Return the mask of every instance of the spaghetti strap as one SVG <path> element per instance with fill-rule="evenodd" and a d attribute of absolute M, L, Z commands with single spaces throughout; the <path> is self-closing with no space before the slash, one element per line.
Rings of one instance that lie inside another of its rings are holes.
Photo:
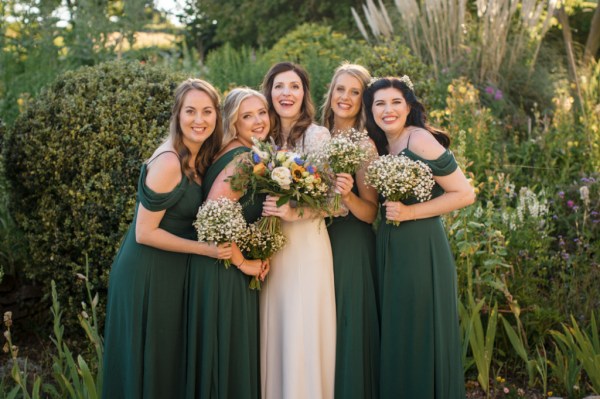
<path fill-rule="evenodd" d="M 409 136 L 407 140 L 407 142 L 406 149 L 410 150 L 409 147 L 410 140 L 413 132 L 410 132 Z"/>
<path fill-rule="evenodd" d="M 174 151 L 170 150 L 166 150 L 158 154 L 155 157 L 151 158 L 147 163 L 146 161 L 146 165 L 148 165 L 156 159 L 163 154 L 168 153 L 170 152 L 175 154 L 179 159 L 181 159 L 178 153 Z"/>

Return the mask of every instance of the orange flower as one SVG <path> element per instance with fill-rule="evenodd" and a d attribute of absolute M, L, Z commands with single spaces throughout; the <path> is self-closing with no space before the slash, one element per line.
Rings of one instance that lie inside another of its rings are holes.
<path fill-rule="evenodd" d="M 259 163 L 253 166 L 253 172 L 255 175 L 264 176 L 266 171 L 266 167 L 263 163 Z"/>

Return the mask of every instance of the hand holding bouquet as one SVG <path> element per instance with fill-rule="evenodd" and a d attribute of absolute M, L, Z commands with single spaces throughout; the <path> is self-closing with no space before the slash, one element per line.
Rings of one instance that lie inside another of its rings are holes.
<path fill-rule="evenodd" d="M 366 182 L 373 187 L 383 196 L 390 201 L 399 201 L 414 197 L 420 202 L 428 201 L 431 197 L 431 192 L 435 182 L 430 168 L 424 162 L 417 160 L 413 160 L 403 155 L 383 155 L 371 163 L 367 169 L 366 178 Z M 393 224 L 397 226 L 401 223 L 394 221 Z M 387 223 L 391 223 L 388 219 Z"/>
<path fill-rule="evenodd" d="M 216 200 L 208 200 L 199 208 L 194 225 L 198 234 L 198 241 L 205 242 L 213 242 L 217 244 L 228 242 L 236 242 L 245 234 L 247 225 L 242 213 L 242 208 L 239 203 L 226 198 L 220 198 Z M 231 264 L 231 260 L 227 259 L 223 261 L 227 269 Z"/>
<path fill-rule="evenodd" d="M 363 164 L 372 158 L 374 154 L 366 132 L 360 132 L 354 129 L 340 132 L 334 136 L 324 145 L 319 153 L 319 158 L 335 173 L 345 173 L 354 175 Z M 341 195 L 337 191 L 334 196 L 333 207 L 333 213 L 337 212 L 340 208 L 341 204 Z"/>
<path fill-rule="evenodd" d="M 327 199 L 327 194 L 329 190 L 328 177 L 317 164 L 312 162 L 304 155 L 290 151 L 278 149 L 274 144 L 253 140 L 254 144 L 250 152 L 239 156 L 235 174 L 229 178 L 232 189 L 238 191 L 245 191 L 250 190 L 279 197 L 276 205 L 280 206 L 291 200 L 295 201 L 296 206 L 320 210 L 326 209 Z M 271 233 L 280 232 L 279 218 L 273 217 L 261 218 L 260 229 L 268 229 Z"/>
<path fill-rule="evenodd" d="M 285 236 L 279 232 L 274 233 L 258 228 L 261 222 L 260 218 L 258 221 L 248 226 L 245 232 L 236 243 L 242 252 L 251 259 L 257 259 L 266 260 L 272 257 L 277 252 L 284 247 L 286 240 Z M 257 276 L 252 279 L 249 288 L 252 289 L 256 289 L 260 290 L 260 281 Z"/>

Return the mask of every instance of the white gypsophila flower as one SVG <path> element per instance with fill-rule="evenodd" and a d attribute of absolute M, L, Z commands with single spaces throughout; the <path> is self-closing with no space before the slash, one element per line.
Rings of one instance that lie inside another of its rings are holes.
<path fill-rule="evenodd" d="M 243 234 L 246 228 L 246 222 L 243 216 L 241 204 L 226 198 L 220 198 L 216 200 L 208 200 L 202 205 L 198 211 L 194 225 L 198 234 L 198 241 L 219 243 L 235 241 Z"/>
<path fill-rule="evenodd" d="M 392 201 L 399 201 L 410 197 L 414 197 L 421 202 L 431 199 L 431 192 L 435 184 L 431 170 L 426 164 L 420 161 L 414 161 L 403 155 L 384 155 L 373 161 L 367 169 L 366 179 L 367 183 L 373 187 L 382 195 L 386 198 Z"/>

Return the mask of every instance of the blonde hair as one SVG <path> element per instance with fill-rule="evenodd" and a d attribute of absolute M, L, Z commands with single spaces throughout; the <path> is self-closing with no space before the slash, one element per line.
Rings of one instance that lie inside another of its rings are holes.
<path fill-rule="evenodd" d="M 228 145 L 233 140 L 236 138 L 238 133 L 235 124 L 238 118 L 239 110 L 242 102 L 247 99 L 253 97 L 259 98 L 265 106 L 265 108 L 268 112 L 269 106 L 267 100 L 263 94 L 257 91 L 247 87 L 238 87 L 240 88 L 235 88 L 228 93 L 223 103 L 223 122 L 224 132 L 222 144 L 222 148 Z"/>
<path fill-rule="evenodd" d="M 336 69 L 326 94 L 324 102 L 321 109 L 322 115 L 322 125 L 331 130 L 334 126 L 334 115 L 331 104 L 334 90 L 340 75 L 347 74 L 357 79 L 361 84 L 363 93 L 371 79 L 371 75 L 367 69 L 361 65 L 344 62 Z M 359 113 L 356 118 L 354 128 L 360 131 L 365 130 L 366 119 L 366 115 L 361 96 L 361 105 Z"/>
<path fill-rule="evenodd" d="M 223 133 L 222 115 L 220 109 L 220 98 L 216 89 L 209 83 L 203 80 L 197 79 L 187 79 L 180 84 L 176 89 L 174 94 L 175 100 L 170 118 L 169 137 L 175 150 L 179 155 L 183 174 L 189 179 L 193 179 L 193 175 L 196 174 L 202 178 L 210 165 L 214 156 L 219 150 L 221 145 Z M 212 134 L 202 145 L 202 151 L 196 156 L 194 168 L 190 167 L 188 162 L 191 155 L 190 151 L 183 142 L 183 132 L 181 128 L 179 116 L 182 108 L 185 96 L 192 90 L 197 90 L 206 93 L 212 101 L 216 114 L 216 121 L 215 128 Z"/>

